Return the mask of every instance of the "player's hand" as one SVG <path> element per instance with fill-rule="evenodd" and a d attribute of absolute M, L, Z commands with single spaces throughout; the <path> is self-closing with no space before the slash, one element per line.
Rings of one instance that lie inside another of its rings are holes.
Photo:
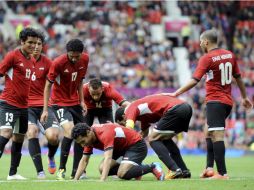
<path fill-rule="evenodd" d="M 172 92 L 174 93 L 166 93 L 168 96 L 177 97 L 177 96 L 176 92 Z"/>
<path fill-rule="evenodd" d="M 244 108 L 248 110 L 248 109 L 252 109 L 253 108 L 253 104 L 251 102 L 248 98 L 244 98 L 243 100 L 242 98 L 242 104 Z"/>
<path fill-rule="evenodd" d="M 48 118 L 48 111 L 43 111 L 42 116 L 41 114 L 40 122 L 42 123 L 46 123 L 46 122 Z"/>
<path fill-rule="evenodd" d="M 86 104 L 82 101 L 81 103 L 80 101 L 80 105 L 82 108 L 82 112 L 83 116 L 86 116 L 87 112 L 87 108 Z"/>

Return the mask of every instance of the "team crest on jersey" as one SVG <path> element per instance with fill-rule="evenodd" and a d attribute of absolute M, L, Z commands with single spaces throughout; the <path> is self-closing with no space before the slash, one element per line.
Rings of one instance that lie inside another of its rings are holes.
<path fill-rule="evenodd" d="M 65 73 L 69 73 L 69 70 L 67 69 L 64 70 Z"/>
<path fill-rule="evenodd" d="M 39 70 L 44 70 L 44 67 L 40 67 Z"/>
<path fill-rule="evenodd" d="M 22 67 L 24 67 L 24 64 L 22 63 L 18 64 Z"/>

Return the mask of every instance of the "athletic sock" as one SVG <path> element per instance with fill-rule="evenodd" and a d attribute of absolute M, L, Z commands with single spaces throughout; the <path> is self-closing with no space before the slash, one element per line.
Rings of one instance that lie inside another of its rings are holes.
<path fill-rule="evenodd" d="M 170 155 L 177 165 L 178 166 L 180 167 L 182 171 L 187 170 L 189 169 L 186 166 L 185 162 L 184 162 L 179 149 L 175 142 L 171 139 L 167 140 L 162 141 L 164 145 L 165 145 L 170 153 Z"/>
<path fill-rule="evenodd" d="M 82 157 L 83 153 L 83 149 L 81 145 L 75 142 L 74 145 L 74 152 L 73 167 L 72 172 L 71 176 L 72 176 L 74 177 L 76 173 L 79 163 L 79 162 Z"/>
<path fill-rule="evenodd" d="M 160 141 L 153 141 L 151 142 L 150 143 L 150 144 L 153 149 L 158 156 L 161 161 L 166 165 L 169 170 L 175 171 L 179 168 L 175 162 L 171 157 L 168 150 L 164 144 Z"/>
<path fill-rule="evenodd" d="M 9 173 L 10 176 L 15 175 L 17 173 L 17 169 L 20 163 L 21 157 L 22 153 L 21 155 L 21 151 L 23 143 L 15 142 L 13 140 L 11 148 L 11 164 L 10 168 Z"/>
<path fill-rule="evenodd" d="M 60 164 L 59 169 L 63 169 L 66 170 L 66 165 L 68 158 L 69 153 L 71 146 L 72 141 L 74 140 L 66 137 L 64 137 L 62 141 L 61 149 L 60 160 Z"/>
<path fill-rule="evenodd" d="M 8 142 L 10 140 L 2 136 L 0 136 L 0 159 L 4 151 L 5 146 Z"/>
<path fill-rule="evenodd" d="M 43 168 L 41 154 L 41 150 L 39 142 L 39 139 L 37 138 L 32 138 L 28 140 L 28 149 L 31 157 L 36 169 L 37 173 L 41 172 L 42 170 L 43 172 Z"/>
<path fill-rule="evenodd" d="M 214 166 L 214 154 L 213 143 L 211 139 L 212 138 L 206 138 L 207 148 L 207 163 L 206 168 L 213 168 Z"/>
<path fill-rule="evenodd" d="M 226 166 L 225 161 L 225 146 L 224 141 L 217 141 L 213 143 L 214 154 L 214 158 L 216 163 L 217 169 L 219 174 L 222 175 L 227 174 Z"/>
<path fill-rule="evenodd" d="M 133 178 L 139 177 L 148 173 L 152 172 L 152 168 L 151 165 L 143 165 L 139 166 L 132 166 L 126 173 L 122 178 L 123 179 L 129 180 Z"/>
<path fill-rule="evenodd" d="M 49 143 L 48 144 L 48 156 L 51 160 L 53 158 L 58 148 L 59 144 L 59 142 L 57 145 L 53 145 Z"/>

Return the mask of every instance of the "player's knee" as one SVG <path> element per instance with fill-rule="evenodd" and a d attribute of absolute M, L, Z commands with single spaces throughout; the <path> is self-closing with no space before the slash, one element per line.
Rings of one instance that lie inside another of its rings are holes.
<path fill-rule="evenodd" d="M 6 137 L 4 138 L 10 139 L 12 136 L 12 129 L 2 129 L 0 130 L 1 132 L 1 136 Z"/>
<path fill-rule="evenodd" d="M 100 174 L 102 174 L 103 168 L 103 164 L 100 164 L 98 169 L 99 169 Z"/>
<path fill-rule="evenodd" d="M 59 134 L 55 132 L 50 132 L 52 133 L 46 133 L 46 137 L 49 143 L 53 145 L 54 145 L 58 144 L 59 140 Z"/>
<path fill-rule="evenodd" d="M 25 135 L 15 134 L 13 134 L 13 141 L 20 143 L 22 143 L 24 140 Z"/>
<path fill-rule="evenodd" d="M 126 178 L 125 174 L 128 172 L 125 170 L 119 169 L 117 173 L 117 176 L 121 179 L 125 179 Z"/>
<path fill-rule="evenodd" d="M 27 132 L 27 135 L 28 139 L 35 138 L 39 137 L 38 136 L 38 130 L 37 130 L 33 128 L 29 128 Z"/>

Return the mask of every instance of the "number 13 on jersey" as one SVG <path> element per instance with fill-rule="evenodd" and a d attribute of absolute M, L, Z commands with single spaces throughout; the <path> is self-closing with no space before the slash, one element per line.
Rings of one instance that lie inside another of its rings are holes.
<path fill-rule="evenodd" d="M 219 66 L 219 68 L 221 72 L 221 85 L 223 86 L 227 84 L 231 84 L 232 80 L 232 64 L 229 62 L 224 63 L 226 64 L 222 63 Z"/>

